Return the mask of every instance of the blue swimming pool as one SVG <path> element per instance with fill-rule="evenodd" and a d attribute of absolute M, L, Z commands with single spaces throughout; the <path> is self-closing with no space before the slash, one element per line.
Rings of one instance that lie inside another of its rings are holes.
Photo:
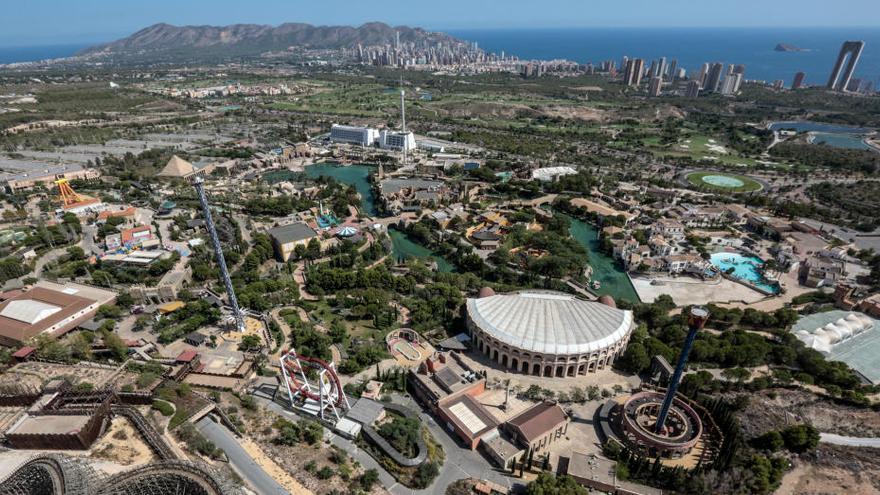
<path fill-rule="evenodd" d="M 780 290 L 777 283 L 768 280 L 762 275 L 761 268 L 763 262 L 760 258 L 747 256 L 737 253 L 720 252 L 711 255 L 710 262 L 723 273 L 727 273 L 732 267 L 733 271 L 729 275 L 735 278 L 746 281 L 762 290 L 776 295 Z"/>

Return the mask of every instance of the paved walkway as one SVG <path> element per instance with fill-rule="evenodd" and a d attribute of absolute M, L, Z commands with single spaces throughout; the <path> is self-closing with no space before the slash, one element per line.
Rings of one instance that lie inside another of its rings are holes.
<path fill-rule="evenodd" d="M 229 430 L 207 418 L 203 418 L 196 425 L 197 429 L 216 445 L 224 451 L 229 459 L 230 463 L 243 478 L 261 495 L 287 495 L 288 491 L 265 472 L 256 462 L 242 447 L 237 440 Z"/>
<path fill-rule="evenodd" d="M 822 442 L 845 446 L 858 447 L 867 447 L 880 449 L 880 437 L 851 437 L 828 433 L 820 433 L 820 441 Z"/>
<path fill-rule="evenodd" d="M 303 300 L 312 301 L 318 301 L 318 297 L 308 292 L 305 287 L 306 287 L 304 261 L 296 263 L 293 275 L 295 283 L 297 283 L 300 296 Z M 320 261 L 321 260 L 317 260 L 316 263 Z"/>
<path fill-rule="evenodd" d="M 458 480 L 468 478 L 487 479 L 507 488 L 519 481 L 497 470 L 480 453 L 460 447 L 450 435 L 433 418 L 411 399 L 395 396 L 395 402 L 419 412 L 419 418 L 442 447 L 445 454 L 445 462 L 440 468 L 439 474 L 430 487 L 422 490 L 410 489 L 398 483 L 378 462 L 353 442 L 328 431 L 330 442 L 344 450 L 367 469 L 377 469 L 381 483 L 392 495 L 431 495 L 444 492 L 449 485 Z M 291 419 L 300 419 L 301 417 L 277 403 L 256 395 L 257 400 L 274 412 Z"/>

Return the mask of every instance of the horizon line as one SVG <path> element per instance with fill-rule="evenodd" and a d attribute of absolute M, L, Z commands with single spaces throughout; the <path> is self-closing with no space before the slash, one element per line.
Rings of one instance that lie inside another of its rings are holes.
<path fill-rule="evenodd" d="M 392 27 L 401 27 L 420 28 L 435 32 L 466 31 L 537 31 L 587 29 L 605 30 L 624 29 L 641 29 L 653 31 L 687 30 L 738 29 L 762 30 L 779 29 L 783 30 L 804 29 L 855 29 L 880 30 L 880 25 L 813 25 L 779 26 L 766 25 L 756 26 L 729 25 L 721 26 L 697 26 L 693 25 L 671 26 L 636 25 L 556 25 L 534 26 L 486 26 L 432 27 L 416 24 L 390 24 L 384 21 L 377 21 L 373 20 L 354 25 L 310 24 L 317 27 L 324 27 L 347 26 L 356 27 L 371 23 L 379 22 L 384 23 Z M 65 39 L 47 40 L 34 40 L 30 42 L 22 42 L 20 37 L 16 37 L 17 43 L 5 44 L 0 40 L 0 50 L 7 48 L 48 47 L 53 46 L 110 42 L 126 38 L 143 29 L 158 24 L 166 24 L 178 27 L 197 27 L 206 26 L 219 27 L 240 24 L 247 24 L 271 26 L 276 27 L 282 24 L 291 23 L 311 24 L 306 22 L 287 21 L 276 24 L 243 23 L 223 24 L 177 24 L 161 21 L 137 28 L 127 34 L 94 34 L 95 38 L 88 39 L 90 35 L 86 33 L 72 34 Z"/>

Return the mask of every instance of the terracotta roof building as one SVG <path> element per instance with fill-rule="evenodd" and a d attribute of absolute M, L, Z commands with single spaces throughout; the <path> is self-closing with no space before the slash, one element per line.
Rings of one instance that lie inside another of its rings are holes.
<path fill-rule="evenodd" d="M 127 207 L 129 208 L 118 210 L 105 210 L 99 213 L 97 219 L 99 221 L 105 221 L 112 217 L 134 217 L 136 213 L 136 208 L 132 207 Z"/>
<path fill-rule="evenodd" d="M 101 305 L 115 302 L 116 294 L 110 291 L 76 284 L 68 284 L 64 285 L 41 281 L 33 288 L 0 303 L 0 345 L 16 346 L 39 334 L 47 334 L 53 336 L 59 336 L 76 327 L 81 323 L 93 317 Z"/>
<path fill-rule="evenodd" d="M 546 447 L 554 440 L 566 434 L 569 419 L 562 408 L 557 404 L 549 402 L 544 402 L 534 406 L 518 415 L 506 423 L 505 427 L 509 434 L 518 442 L 536 452 Z"/>
<path fill-rule="evenodd" d="M 141 244 L 144 242 L 153 238 L 151 225 L 143 225 L 127 229 L 121 230 L 121 242 L 123 246 L 130 247 Z"/>
<path fill-rule="evenodd" d="M 185 350 L 180 353 L 175 359 L 176 362 L 181 363 L 189 363 L 195 361 L 199 355 L 196 351 L 192 350 Z"/>
<path fill-rule="evenodd" d="M 439 416 L 445 421 L 448 428 L 457 434 L 462 442 L 472 450 L 476 449 L 482 437 L 496 428 L 498 423 L 489 411 L 471 395 L 461 394 L 441 401 L 439 405 Z"/>

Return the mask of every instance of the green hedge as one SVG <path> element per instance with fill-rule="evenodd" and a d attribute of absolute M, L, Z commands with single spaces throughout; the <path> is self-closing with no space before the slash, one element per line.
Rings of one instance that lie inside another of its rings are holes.
<path fill-rule="evenodd" d="M 172 404 L 165 401 L 159 400 L 154 400 L 150 408 L 157 410 L 164 416 L 170 416 L 174 413 L 175 409 Z"/>

